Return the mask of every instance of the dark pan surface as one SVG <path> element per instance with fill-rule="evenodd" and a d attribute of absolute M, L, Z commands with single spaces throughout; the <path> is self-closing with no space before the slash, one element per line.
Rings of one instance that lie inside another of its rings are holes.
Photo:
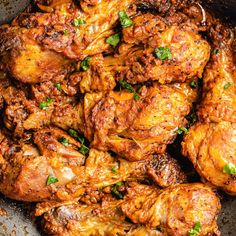
<path fill-rule="evenodd" d="M 4 208 L 7 212 L 7 216 L 0 217 L 0 236 L 39 236 L 44 234 L 39 232 L 37 225 L 33 222 L 32 218 L 29 213 L 29 211 L 25 210 L 25 205 L 9 200 L 4 197 L 0 195 L 0 207 Z M 236 197 L 232 197 L 222 194 L 220 196 L 221 198 L 222 208 L 220 216 L 218 220 L 222 236 L 236 236 Z M 202 4 L 207 6 L 211 10 L 219 17 L 234 25 L 235 25 L 236 21 L 236 0 L 214 0 L 206 1 L 202 0 Z M 0 0 L 0 24 L 5 23 L 9 21 L 15 17 L 19 12 L 24 10 L 30 0 Z"/>
<path fill-rule="evenodd" d="M 30 1 L 31 0 L 0 0 L 0 24 L 2 24 L 11 21 L 18 13 L 22 11 L 26 8 Z"/>

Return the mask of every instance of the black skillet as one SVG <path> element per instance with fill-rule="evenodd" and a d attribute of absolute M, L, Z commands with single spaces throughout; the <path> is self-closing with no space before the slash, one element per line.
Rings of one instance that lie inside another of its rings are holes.
<path fill-rule="evenodd" d="M 0 236 L 38 236 L 43 235 L 39 230 L 36 225 L 32 220 L 30 216 L 27 212 L 25 205 L 10 200 L 0 195 L 0 207 L 4 208 L 7 212 L 7 217 L 0 217 Z M 222 236 L 236 236 L 236 198 L 221 194 L 222 210 L 218 221 Z M 232 25 L 236 25 L 236 0 L 210 0 L 206 1 L 202 0 L 202 4 L 208 7 L 212 11 L 219 17 L 225 21 L 232 24 Z M 31 0 L 0 0 L 0 24 L 6 23 L 11 21 L 14 17 L 26 8 L 30 1 Z"/>

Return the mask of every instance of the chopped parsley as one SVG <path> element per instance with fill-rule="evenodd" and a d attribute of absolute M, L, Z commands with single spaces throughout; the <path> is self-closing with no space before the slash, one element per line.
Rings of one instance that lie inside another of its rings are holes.
<path fill-rule="evenodd" d="M 217 54 L 216 55 L 220 53 L 220 49 L 219 48 L 215 48 L 213 51 L 213 54 Z"/>
<path fill-rule="evenodd" d="M 181 127 L 177 130 L 177 134 L 181 135 L 182 133 L 186 133 L 184 134 L 188 133 L 188 129 L 185 127 Z"/>
<path fill-rule="evenodd" d="M 187 115 L 184 117 L 188 120 L 189 124 L 188 122 L 188 127 L 189 127 L 194 124 L 197 120 L 197 117 L 195 112 L 193 111 L 191 112 Z"/>
<path fill-rule="evenodd" d="M 62 84 L 58 83 L 54 85 L 56 86 L 54 87 L 58 88 L 56 89 L 61 92 L 62 90 L 61 85 Z"/>
<path fill-rule="evenodd" d="M 69 135 L 76 139 L 80 142 L 81 146 L 79 150 L 80 153 L 84 155 L 85 155 L 90 152 L 89 151 L 90 149 L 86 146 L 84 145 L 85 139 L 83 136 L 79 135 L 79 134 L 76 130 L 72 129 L 69 129 L 68 133 L 71 134 Z"/>
<path fill-rule="evenodd" d="M 137 101 L 141 98 L 140 97 L 137 93 L 135 93 L 133 98 L 134 98 L 135 101 Z"/>
<path fill-rule="evenodd" d="M 230 163 L 226 165 L 225 164 L 223 171 L 223 173 L 235 175 L 233 174 L 236 174 L 236 166 L 234 164 Z"/>
<path fill-rule="evenodd" d="M 69 140 L 66 138 L 62 136 L 63 137 L 59 137 L 58 140 L 58 141 L 64 145 L 64 146 L 68 146 L 69 144 Z"/>
<path fill-rule="evenodd" d="M 89 151 L 90 149 L 84 145 L 83 144 L 79 150 L 80 153 L 85 156 L 88 152 L 89 154 Z"/>
<path fill-rule="evenodd" d="M 59 180 L 57 178 L 50 174 L 47 179 L 47 185 L 50 185 L 58 182 Z"/>
<path fill-rule="evenodd" d="M 85 20 L 78 18 L 79 19 L 74 19 L 73 21 L 73 25 L 77 27 L 82 26 L 80 25 L 86 24 Z"/>
<path fill-rule="evenodd" d="M 129 17 L 125 11 L 121 11 L 117 14 L 119 14 L 119 18 L 121 23 L 122 28 L 127 28 L 133 26 L 133 22 Z"/>
<path fill-rule="evenodd" d="M 170 49 L 166 47 L 158 47 L 160 48 L 156 48 L 155 51 L 155 56 L 161 60 L 168 60 L 166 59 L 171 60 L 172 58 L 172 54 Z"/>
<path fill-rule="evenodd" d="M 48 110 L 48 106 L 49 107 L 51 102 L 54 101 L 50 98 L 47 98 L 47 101 L 41 102 L 39 104 L 39 108 L 42 110 Z"/>
<path fill-rule="evenodd" d="M 137 101 L 141 98 L 140 97 L 138 94 L 132 86 L 132 85 L 123 80 L 120 80 L 119 83 L 120 87 L 126 89 L 128 92 L 133 93 L 134 93 L 134 96 L 133 97 L 135 101 Z"/>
<path fill-rule="evenodd" d="M 68 31 L 69 30 L 65 29 L 62 31 L 65 36 L 67 35 Z"/>
<path fill-rule="evenodd" d="M 224 90 L 227 90 L 231 85 L 231 83 L 229 82 L 224 85 Z"/>
<path fill-rule="evenodd" d="M 80 66 L 83 71 L 87 71 L 90 67 L 90 63 L 88 62 L 90 62 L 92 58 L 91 57 L 87 57 L 82 61 L 81 62 Z"/>
<path fill-rule="evenodd" d="M 115 47 L 119 44 L 120 40 L 120 35 L 119 34 L 115 34 L 113 35 L 112 35 L 106 39 L 106 43 L 110 44 L 111 46 Z"/>
<path fill-rule="evenodd" d="M 124 183 L 122 182 L 117 182 L 116 184 L 112 186 L 111 191 L 114 196 L 118 199 L 123 199 L 123 194 L 120 192 L 119 191 L 117 188 L 117 187 L 122 186 L 124 186 Z"/>
<path fill-rule="evenodd" d="M 192 229 L 188 231 L 189 235 L 190 236 L 196 236 L 200 234 L 201 230 L 201 224 L 202 223 L 198 222 L 194 225 L 193 229 Z"/>
<path fill-rule="evenodd" d="M 197 88 L 197 83 L 194 79 L 193 81 L 191 81 L 189 85 L 190 85 L 190 87 L 194 89 L 195 88 Z"/>
<path fill-rule="evenodd" d="M 112 173 L 116 174 L 118 169 L 117 166 L 112 166 L 111 170 L 112 172 Z"/>

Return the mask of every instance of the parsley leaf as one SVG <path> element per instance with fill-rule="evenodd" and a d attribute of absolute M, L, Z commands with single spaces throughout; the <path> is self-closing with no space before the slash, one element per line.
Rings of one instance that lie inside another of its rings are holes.
<path fill-rule="evenodd" d="M 80 153 L 85 156 L 88 152 L 89 154 L 89 151 L 90 149 L 84 145 L 83 144 L 79 150 Z"/>
<path fill-rule="evenodd" d="M 213 51 L 213 54 L 217 54 L 216 55 L 220 53 L 220 49 L 219 48 L 215 48 Z"/>
<path fill-rule="evenodd" d="M 93 59 L 91 57 L 87 57 L 82 61 L 81 62 L 80 66 L 83 71 L 87 71 L 90 67 L 90 66 L 89 62 Z"/>
<path fill-rule="evenodd" d="M 68 146 L 69 144 L 69 140 L 64 137 L 60 137 L 59 136 L 58 141 L 64 145 L 64 146 Z"/>
<path fill-rule="evenodd" d="M 111 170 L 112 172 L 112 173 L 116 174 L 118 169 L 117 166 L 112 166 Z"/>
<path fill-rule="evenodd" d="M 62 90 L 61 85 L 62 84 L 58 83 L 54 85 L 56 86 L 54 87 L 58 88 L 56 89 L 61 92 Z"/>
<path fill-rule="evenodd" d="M 122 88 L 125 88 L 128 92 L 132 93 L 136 92 L 135 91 L 132 86 L 132 85 L 123 80 L 121 80 L 120 79 L 119 84 Z"/>
<path fill-rule="evenodd" d="M 117 187 L 122 186 L 124 186 L 124 183 L 122 182 L 117 182 L 116 184 L 112 186 L 111 191 L 114 196 L 118 199 L 123 199 L 123 194 L 120 192 L 119 191 L 117 188 Z"/>
<path fill-rule="evenodd" d="M 224 90 L 227 90 L 231 85 L 231 83 L 229 82 L 224 85 Z"/>
<path fill-rule="evenodd" d="M 62 31 L 65 36 L 67 35 L 68 31 L 69 30 L 65 29 Z"/>
<path fill-rule="evenodd" d="M 202 223 L 198 222 L 194 225 L 194 228 L 188 231 L 189 235 L 190 236 L 195 236 L 200 234 L 201 230 L 201 224 Z"/>
<path fill-rule="evenodd" d="M 189 85 L 190 85 L 190 87 L 194 89 L 195 88 L 197 88 L 197 83 L 194 79 L 193 81 L 191 81 Z"/>
<path fill-rule="evenodd" d="M 39 104 L 39 108 L 42 110 L 48 110 L 48 106 L 49 107 L 51 102 L 54 101 L 50 98 L 47 98 L 47 101 L 41 102 Z"/>
<path fill-rule="evenodd" d="M 170 49 L 166 47 L 158 47 L 160 48 L 156 48 L 155 51 L 155 56 L 161 60 L 168 60 L 166 59 L 171 60 L 172 58 L 172 54 Z"/>
<path fill-rule="evenodd" d="M 112 35 L 106 39 L 106 43 L 110 44 L 111 46 L 115 47 L 119 44 L 120 40 L 120 35 L 119 34 L 115 34 L 113 35 Z"/>
<path fill-rule="evenodd" d="M 137 93 L 135 93 L 133 98 L 134 98 L 135 101 L 137 101 L 141 98 L 140 97 Z"/>
<path fill-rule="evenodd" d="M 50 185 L 58 182 L 59 180 L 57 178 L 50 174 L 47 179 L 47 185 Z"/>
<path fill-rule="evenodd" d="M 76 139 L 81 143 L 81 148 L 80 146 L 79 152 L 84 155 L 85 155 L 90 152 L 89 151 L 90 149 L 86 146 L 84 145 L 85 139 L 84 137 L 79 135 L 79 134 L 76 130 L 72 129 L 69 129 L 68 133 L 71 134 L 69 135 Z"/>
<path fill-rule="evenodd" d="M 134 96 L 133 97 L 135 101 L 137 101 L 141 98 L 140 97 L 136 91 L 135 93 L 135 90 L 132 86 L 132 85 L 123 80 L 120 80 L 119 83 L 120 87 L 121 87 L 127 90 L 128 92 L 133 93 L 134 93 Z"/>
<path fill-rule="evenodd" d="M 182 133 L 186 133 L 184 134 L 188 133 L 188 129 L 185 127 L 181 127 L 177 130 L 177 134 L 181 135 Z"/>
<path fill-rule="evenodd" d="M 74 19 L 73 21 L 73 25 L 77 27 L 82 26 L 80 25 L 86 24 L 85 20 L 78 18 L 80 19 Z"/>
<path fill-rule="evenodd" d="M 195 112 L 193 111 L 191 112 L 187 115 L 185 117 L 188 121 L 189 122 L 188 127 L 189 127 L 194 124 L 197 120 L 197 117 Z"/>
<path fill-rule="evenodd" d="M 226 165 L 225 164 L 223 171 L 223 173 L 230 174 L 236 174 L 236 166 L 234 164 L 230 163 Z"/>
<path fill-rule="evenodd" d="M 129 17 L 125 11 L 121 11 L 117 14 L 119 14 L 119 16 L 122 28 L 127 28 L 133 26 L 133 22 Z"/>

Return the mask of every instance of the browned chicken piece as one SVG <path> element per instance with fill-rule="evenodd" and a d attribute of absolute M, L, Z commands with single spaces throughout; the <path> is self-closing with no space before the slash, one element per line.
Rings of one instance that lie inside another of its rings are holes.
<path fill-rule="evenodd" d="M 154 229 L 158 227 L 164 235 L 186 236 L 191 234 L 190 233 L 198 224 L 198 235 L 219 235 L 219 233 L 216 221 L 220 208 L 220 202 L 218 198 L 211 188 L 202 184 L 196 184 L 188 184 L 178 185 L 161 191 L 150 186 L 140 185 L 135 185 L 130 189 L 128 189 L 128 194 L 124 202 L 122 203 L 121 208 L 124 214 L 134 223 L 144 225 Z"/>
<path fill-rule="evenodd" d="M 183 82 L 187 80 L 190 80 L 195 77 L 201 77 L 205 66 L 209 59 L 210 55 L 210 47 L 207 41 L 203 40 L 199 34 L 193 30 L 195 28 L 187 25 L 180 26 L 172 26 L 165 30 L 160 34 L 152 38 L 149 38 L 148 48 L 142 51 L 138 50 L 133 53 L 133 55 L 124 55 L 123 60 L 123 70 L 118 74 L 129 82 L 133 84 L 150 80 L 156 80 L 162 84 L 169 83 L 175 81 Z"/>
<path fill-rule="evenodd" d="M 65 186 L 73 180 L 76 176 L 76 170 L 85 163 L 85 157 L 76 149 L 80 147 L 80 144 L 62 131 L 53 129 L 49 129 L 36 132 L 34 136 L 35 142 L 38 146 L 21 143 L 15 144 L 10 141 L 1 134 L 0 176 L 0 191 L 9 198 L 26 201 L 64 200 L 81 195 L 83 192 L 82 186 L 74 187 L 73 191 Z M 57 140 L 63 139 L 69 140 L 69 144 L 65 146 Z"/>
<path fill-rule="evenodd" d="M 207 67 L 206 71 L 204 75 L 203 84 L 203 97 L 200 105 L 198 109 L 198 117 L 201 122 L 218 122 L 223 121 L 236 122 L 236 74 L 235 67 L 233 62 L 232 51 L 227 45 L 225 48 L 217 48 L 214 50 L 216 54 L 213 55 L 211 61 Z"/>
<path fill-rule="evenodd" d="M 108 196 L 104 196 L 100 204 L 85 205 L 80 203 L 69 204 L 65 205 L 57 206 L 52 209 L 45 209 L 47 211 L 43 216 L 43 229 L 51 235 L 68 235 L 72 236 L 77 235 L 89 236 L 94 235 L 151 235 L 171 235 L 176 235 L 187 236 L 196 223 L 200 224 L 199 235 L 219 235 L 216 223 L 216 219 L 220 208 L 220 204 L 219 200 L 212 189 L 202 184 L 197 184 L 179 185 L 162 191 L 150 186 L 132 183 L 130 188 L 127 188 L 128 194 L 123 200 L 113 200 Z M 126 221 L 126 216 L 130 218 L 135 224 L 130 223 L 130 221 Z"/>
<path fill-rule="evenodd" d="M 24 143 L 24 139 L 17 143 L 11 141 L 1 133 L 0 177 L 0 191 L 9 198 L 26 201 L 41 201 L 54 200 L 61 201 L 70 200 L 82 196 L 87 188 L 94 190 L 115 184 L 116 182 L 130 180 L 143 180 L 147 178 L 153 179 L 155 183 L 162 187 L 166 187 L 179 183 L 185 182 L 186 178 L 177 162 L 172 159 L 168 154 L 162 155 L 151 156 L 148 161 L 138 162 L 130 162 L 118 157 L 112 157 L 109 153 L 98 151 L 94 149 L 89 150 L 83 143 L 81 144 L 71 137 L 65 132 L 55 128 L 46 128 L 38 131 L 34 133 L 33 142 Z M 89 155 L 85 160 L 85 156 Z"/>
<path fill-rule="evenodd" d="M 208 181 L 212 184 L 220 188 L 230 194 L 236 195 L 236 182 L 234 169 L 236 164 L 235 156 L 236 152 L 236 124 L 228 122 L 223 121 L 218 123 L 201 123 L 197 124 L 190 129 L 189 134 L 185 138 L 182 144 L 182 150 L 183 154 L 189 158 L 193 163 L 195 168 L 205 181 Z"/>
<path fill-rule="evenodd" d="M 160 232 L 140 225 L 136 225 L 129 222 L 125 220 L 125 216 L 120 209 L 120 205 L 122 201 L 113 199 L 109 197 L 103 199 L 101 204 L 86 205 L 79 203 L 78 204 L 64 205 L 56 207 L 43 215 L 43 220 L 42 222 L 43 228 L 48 235 L 62 236 L 66 235 L 71 236 L 75 236 L 79 235 L 83 236 L 87 236 L 98 235 L 96 236 L 109 235 L 136 236 L 140 235 L 161 236 Z"/>
<path fill-rule="evenodd" d="M 105 42 L 106 38 L 113 33 L 113 26 L 119 20 L 118 12 L 127 8 L 134 0 L 116 1 L 102 0 L 100 3 L 92 7 L 80 9 L 73 1 L 51 1 L 51 6 L 38 5 L 46 13 L 33 13 L 23 14 L 13 21 L 12 26 L 2 26 L 0 30 L 1 39 L 0 40 L 0 55 L 4 57 L 2 60 L 6 62 L 8 71 L 17 79 L 25 83 L 37 83 L 51 80 L 56 81 L 61 80 L 74 68 L 71 61 L 65 58 L 64 56 L 71 59 L 82 59 L 89 55 L 94 55 L 109 50 L 110 45 Z"/>
<path fill-rule="evenodd" d="M 154 84 L 151 88 L 143 86 L 139 95 L 125 91 L 117 92 L 111 92 L 105 95 L 101 93 L 86 94 L 84 100 L 84 134 L 92 143 L 92 147 L 101 150 L 111 150 L 130 161 L 135 161 L 147 159 L 151 153 L 164 153 L 167 145 L 175 139 L 178 129 L 186 124 L 185 116 L 189 113 L 196 96 L 196 89 L 192 89 L 188 84 L 176 84 L 167 86 Z"/>
<path fill-rule="evenodd" d="M 236 102 L 236 75 L 231 53 L 228 45 L 223 44 L 222 48 L 215 50 L 215 54 L 212 56 L 212 60 L 208 66 L 204 77 L 203 96 L 203 100 L 200 105 L 198 111 L 198 115 L 199 121 L 196 125 L 192 127 L 182 143 L 182 153 L 191 160 L 194 166 L 203 179 L 220 188 L 229 194 L 236 195 L 236 181 L 235 177 L 236 171 Z"/>
<path fill-rule="evenodd" d="M 210 46 L 207 41 L 203 40 L 197 32 L 197 27 L 192 24 L 183 24 L 179 26 L 168 26 L 161 17 L 150 14 L 144 14 L 133 19 L 133 26 L 128 28 L 123 29 L 123 43 L 120 44 L 119 51 L 115 56 L 107 56 L 103 58 L 101 55 L 91 58 L 90 65 L 90 69 L 84 72 L 77 72 L 72 75 L 69 81 L 65 81 L 70 89 L 76 93 L 79 88 L 82 93 L 94 91 L 106 91 L 115 88 L 115 81 L 125 80 L 132 84 L 135 84 L 147 81 L 157 81 L 162 84 L 174 82 L 181 82 L 190 81 L 198 77 L 202 77 L 203 70 L 210 57 Z"/>
<path fill-rule="evenodd" d="M 1 47 L 0 54 L 3 58 L 2 57 L 2 61 L 6 63 L 7 70 L 10 72 L 13 77 L 25 83 L 36 83 L 53 80 L 55 81 L 62 80 L 72 69 L 71 62 L 63 56 L 55 52 L 43 49 L 37 44 L 34 37 L 32 36 L 33 32 L 28 32 L 28 30 L 24 28 L 20 28 L 7 26 L 3 26 L 0 30 L 1 39 L 0 40 Z M 12 43 L 9 45 L 9 41 Z"/>

